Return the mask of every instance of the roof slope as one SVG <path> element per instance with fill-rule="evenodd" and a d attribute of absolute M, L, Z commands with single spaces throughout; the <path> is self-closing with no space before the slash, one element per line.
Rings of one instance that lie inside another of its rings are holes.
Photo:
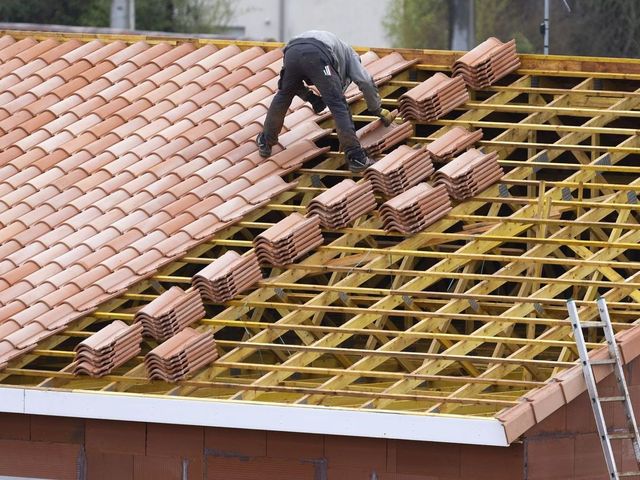
<path fill-rule="evenodd" d="M 595 296 L 607 297 L 616 330 L 626 330 L 626 361 L 637 353 L 637 328 L 628 329 L 640 316 L 636 259 L 638 166 L 637 107 L 640 101 L 640 61 L 521 56 L 522 68 L 489 88 L 471 93 L 471 100 L 438 121 L 413 123 L 415 131 L 408 144 L 429 143 L 456 126 L 483 130 L 482 150 L 497 153 L 506 174 L 500 182 L 459 205 L 424 231 L 410 236 L 386 232 L 377 211 L 344 229 L 323 229 L 325 244 L 297 263 L 264 271 L 268 277 L 255 290 L 221 305 L 206 304 L 207 314 L 196 330 L 215 332 L 220 359 L 179 385 L 147 380 L 141 355 L 101 380 L 72 375 L 73 347 L 110 320 L 133 321 L 134 313 L 172 285 L 188 286 L 194 274 L 230 249 L 243 253 L 253 248 L 252 240 L 291 212 L 304 213 L 312 199 L 351 174 L 344 170 L 330 123 L 295 103 L 281 140 L 288 153 L 261 163 L 252 142 L 276 83 L 279 55 L 271 46 L 210 44 L 180 46 L 66 41 L 59 46 L 42 36 L 53 56 L 16 59 L 14 51 L 29 51 L 39 44 L 1 39 L 3 66 L 0 114 L 0 225 L 0 306 L 0 357 L 6 363 L 2 385 L 27 387 L 14 395 L 9 387 L 0 391 L 20 411 L 73 415 L 75 395 L 92 404 L 90 415 L 99 417 L 493 444 L 508 443 L 581 391 L 565 298 L 576 298 L 584 321 L 596 317 Z M 460 53 L 402 51 L 419 62 L 406 72 L 395 51 L 378 60 L 366 52 L 362 61 L 384 81 L 383 105 L 396 108 L 400 95 L 437 71 L 447 72 Z M 287 191 L 253 206 L 237 193 L 274 173 L 285 177 Z M 599 349 L 601 338 L 591 337 L 588 348 Z M 355 115 L 359 127 L 372 118 Z M 156 346 L 149 340 L 142 353 Z"/>
<path fill-rule="evenodd" d="M 0 294 L 0 366 L 34 348 L 39 341 L 65 329 L 67 325 L 180 255 L 269 201 L 260 181 L 286 171 L 294 158 L 282 154 L 265 163 L 257 154 L 254 142 L 277 82 L 282 53 L 278 48 L 267 52 L 258 46 L 242 50 L 233 44 L 223 48 L 185 43 L 179 45 L 90 41 L 18 40 L 6 35 L 0 39 L 0 149 L 0 250 L 2 283 Z M 313 122 L 318 118 L 299 98 L 293 105 L 277 151 L 327 134 Z M 399 56 L 380 60 L 372 53 L 364 59 L 379 80 L 408 64 Z"/>

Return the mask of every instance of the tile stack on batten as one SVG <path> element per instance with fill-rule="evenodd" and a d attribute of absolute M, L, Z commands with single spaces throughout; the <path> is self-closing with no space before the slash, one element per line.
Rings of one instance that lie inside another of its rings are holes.
<path fill-rule="evenodd" d="M 462 77 L 466 83 L 470 88 L 479 89 L 489 87 L 501 78 L 520 67 L 521 63 L 516 52 L 516 44 L 514 39 L 504 43 L 495 37 L 491 37 L 465 54 L 456 61 L 453 66 L 453 75 Z"/>

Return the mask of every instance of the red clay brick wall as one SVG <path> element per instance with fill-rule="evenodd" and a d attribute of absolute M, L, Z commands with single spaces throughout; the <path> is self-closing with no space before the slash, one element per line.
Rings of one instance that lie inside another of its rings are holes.
<path fill-rule="evenodd" d="M 107 421 L 74 419 L 10 414 L 0 414 L 0 475 L 8 475 L 65 479 L 114 480 L 180 480 L 184 479 L 211 480 L 372 480 L 511 480 L 523 478 L 524 450 L 521 444 L 505 448 L 304 434 Z"/>
<path fill-rule="evenodd" d="M 589 399 L 586 392 L 550 416 L 526 434 L 524 440 L 525 466 L 525 479 L 530 480 L 600 480 L 608 477 Z M 625 367 L 626 378 L 637 419 L 640 412 L 640 357 Z M 616 455 L 616 461 L 621 471 L 637 470 L 630 440 L 613 440 L 612 444 Z M 608 424 L 623 430 L 626 424 L 622 407 L 617 401 L 602 405 Z M 619 395 L 612 375 L 598 385 L 600 396 Z"/>

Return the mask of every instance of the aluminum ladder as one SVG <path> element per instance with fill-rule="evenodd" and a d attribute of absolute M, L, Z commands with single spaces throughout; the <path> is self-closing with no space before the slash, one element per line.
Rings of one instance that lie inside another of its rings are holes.
<path fill-rule="evenodd" d="M 568 300 L 567 306 L 588 392 L 593 410 L 596 424 L 610 478 L 616 480 L 623 478 L 640 478 L 640 468 L 636 471 L 620 472 L 617 468 L 611 443 L 611 439 L 626 439 L 631 440 L 637 463 L 640 467 L 640 449 L 638 428 L 636 422 L 622 366 L 620 354 L 616 341 L 605 299 L 600 297 L 597 301 L 600 321 L 580 322 L 578 311 L 574 300 Z M 608 349 L 609 358 L 602 360 L 591 360 L 588 355 L 582 329 L 587 327 L 602 328 Z M 612 365 L 620 395 L 608 397 L 599 396 L 593 371 L 594 367 Z M 601 404 L 606 402 L 622 402 L 627 420 L 627 430 L 622 432 L 609 433 Z"/>

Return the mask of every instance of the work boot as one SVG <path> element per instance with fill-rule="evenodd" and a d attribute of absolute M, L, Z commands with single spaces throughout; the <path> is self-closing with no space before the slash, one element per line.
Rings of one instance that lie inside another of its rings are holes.
<path fill-rule="evenodd" d="M 346 153 L 347 164 L 350 171 L 354 173 L 359 173 L 363 172 L 367 168 L 375 163 L 372 159 L 368 157 L 367 153 L 361 148 L 357 148 Z"/>
<path fill-rule="evenodd" d="M 259 133 L 256 139 L 256 143 L 258 147 L 259 151 L 259 155 L 264 158 L 270 157 L 272 152 L 272 147 L 267 143 L 265 138 L 264 133 Z"/>

